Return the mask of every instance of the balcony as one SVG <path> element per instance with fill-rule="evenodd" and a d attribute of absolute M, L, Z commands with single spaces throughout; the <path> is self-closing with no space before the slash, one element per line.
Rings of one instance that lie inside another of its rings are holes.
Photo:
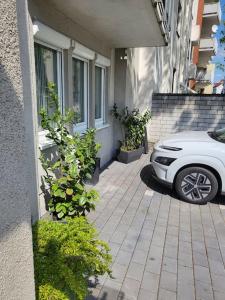
<path fill-rule="evenodd" d="M 212 38 L 201 38 L 200 41 L 199 49 L 200 53 L 202 51 L 206 51 L 210 52 L 214 51 L 215 47 L 214 39 Z"/>
<path fill-rule="evenodd" d="M 142 47 L 161 46 L 166 45 L 168 38 L 167 22 L 165 15 L 163 0 L 123 0 L 119 1 L 111 0 L 70 0 L 66 1 L 56 0 L 49 0 L 48 4 L 63 14 L 90 34 L 101 40 L 106 44 L 112 48 Z M 32 0 L 35 2 L 38 4 L 38 0 Z"/>
<path fill-rule="evenodd" d="M 221 20 L 221 9 L 220 4 L 218 1 L 216 4 L 214 0 L 214 2 L 210 1 L 208 2 L 206 1 L 204 6 L 203 17 L 204 18 L 209 18 L 214 21 L 212 22 L 215 24 L 219 24 Z"/>

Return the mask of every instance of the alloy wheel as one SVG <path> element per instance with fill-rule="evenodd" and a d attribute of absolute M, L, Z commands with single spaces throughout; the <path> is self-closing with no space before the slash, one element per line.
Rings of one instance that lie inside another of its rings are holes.
<path fill-rule="evenodd" d="M 212 189 L 212 184 L 210 180 L 206 175 L 201 173 L 202 172 L 197 172 L 186 175 L 181 182 L 181 188 L 183 193 L 189 200 L 196 201 L 202 200 L 206 198 L 210 193 Z"/>

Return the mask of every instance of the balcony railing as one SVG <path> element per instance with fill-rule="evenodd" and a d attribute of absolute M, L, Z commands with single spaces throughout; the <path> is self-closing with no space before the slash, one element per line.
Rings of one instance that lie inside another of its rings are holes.
<path fill-rule="evenodd" d="M 154 8 L 155 8 L 157 18 L 160 25 L 161 30 L 166 42 L 168 42 L 169 36 L 169 32 L 167 16 L 166 14 L 164 1 L 162 0 L 152 0 Z"/>
<path fill-rule="evenodd" d="M 208 17 L 215 18 L 215 23 L 219 23 L 221 19 L 221 12 L 220 3 L 205 3 L 204 7 L 203 16 L 204 17 Z"/>
<path fill-rule="evenodd" d="M 199 50 L 202 51 L 213 51 L 215 50 L 215 46 L 214 39 L 212 38 L 204 38 L 200 39 L 200 45 Z"/>

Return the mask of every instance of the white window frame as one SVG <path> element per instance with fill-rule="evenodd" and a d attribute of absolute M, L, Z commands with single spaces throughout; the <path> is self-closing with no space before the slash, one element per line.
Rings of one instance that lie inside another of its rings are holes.
<path fill-rule="evenodd" d="M 101 81 L 102 85 L 101 96 L 101 118 L 95 119 L 95 127 L 98 128 L 102 127 L 105 121 L 105 109 L 106 91 L 106 67 L 99 64 L 95 64 L 95 66 L 101 68 Z"/>
<path fill-rule="evenodd" d="M 35 38 L 33 42 L 53 50 L 57 51 L 57 80 L 58 98 L 60 103 L 60 107 L 62 112 L 64 111 L 64 85 L 63 87 L 64 79 L 64 75 L 63 71 L 64 69 L 63 50 L 60 48 L 53 46 L 52 45 Z M 54 145 L 54 143 L 46 137 L 47 131 L 38 126 L 39 148 L 42 150 Z M 39 114 L 38 110 L 36 114 Z M 36 72 L 35 75 L 36 77 Z"/>
<path fill-rule="evenodd" d="M 84 122 L 73 124 L 73 130 L 74 132 L 83 133 L 88 127 L 88 123 L 89 101 L 89 60 L 80 56 L 73 54 L 72 57 L 73 58 L 83 61 L 85 63 L 84 66 L 85 66 L 84 69 Z M 73 100 L 74 102 L 74 99 Z"/>

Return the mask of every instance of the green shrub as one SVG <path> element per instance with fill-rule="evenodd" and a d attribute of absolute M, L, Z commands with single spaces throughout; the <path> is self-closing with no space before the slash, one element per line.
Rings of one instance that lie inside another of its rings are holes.
<path fill-rule="evenodd" d="M 59 108 L 58 98 L 55 89 L 55 85 L 49 82 L 48 89 L 48 97 L 49 107 L 53 106 L 51 115 L 44 109 L 41 110 L 41 124 L 43 129 L 47 132 L 46 137 L 53 141 L 56 144 L 57 148 L 58 159 L 56 161 L 52 159 L 48 159 L 42 154 L 40 158 L 42 166 L 46 173 L 43 177 L 49 188 L 50 200 L 49 198 L 48 204 L 49 210 L 60 219 L 69 216 L 73 217 L 82 215 L 83 217 L 86 211 L 89 212 L 90 210 L 95 208 L 95 203 L 99 197 L 98 193 L 93 189 L 88 191 L 85 187 L 85 181 L 91 178 L 93 170 L 95 166 L 96 158 L 100 145 L 95 143 L 95 129 L 88 129 L 82 137 L 78 133 L 72 134 L 70 133 L 68 128 L 75 122 L 76 116 L 75 112 L 71 110 L 66 111 L 64 115 Z"/>
<path fill-rule="evenodd" d="M 66 300 L 71 299 L 84 300 L 88 292 L 87 285 L 87 280 L 90 276 L 101 275 L 105 273 L 111 274 L 110 267 L 111 257 L 107 243 L 99 240 L 96 231 L 92 225 L 87 222 L 86 218 L 82 217 L 78 217 L 73 219 L 67 219 L 66 223 L 42 220 L 37 222 L 33 227 L 34 255 L 36 294 L 37 299 L 42 300 Z"/>
<path fill-rule="evenodd" d="M 123 141 L 121 143 L 121 150 L 127 151 L 131 151 L 140 148 L 143 144 L 144 137 L 145 133 L 145 127 L 149 121 L 151 117 L 151 114 L 149 110 L 147 110 L 142 114 L 138 111 L 140 110 L 135 108 L 135 109 L 131 111 L 129 111 L 128 107 L 126 107 L 120 111 L 119 110 L 116 104 L 114 104 L 112 112 L 113 116 L 119 121 L 121 125 L 121 129 L 123 137 Z"/>

